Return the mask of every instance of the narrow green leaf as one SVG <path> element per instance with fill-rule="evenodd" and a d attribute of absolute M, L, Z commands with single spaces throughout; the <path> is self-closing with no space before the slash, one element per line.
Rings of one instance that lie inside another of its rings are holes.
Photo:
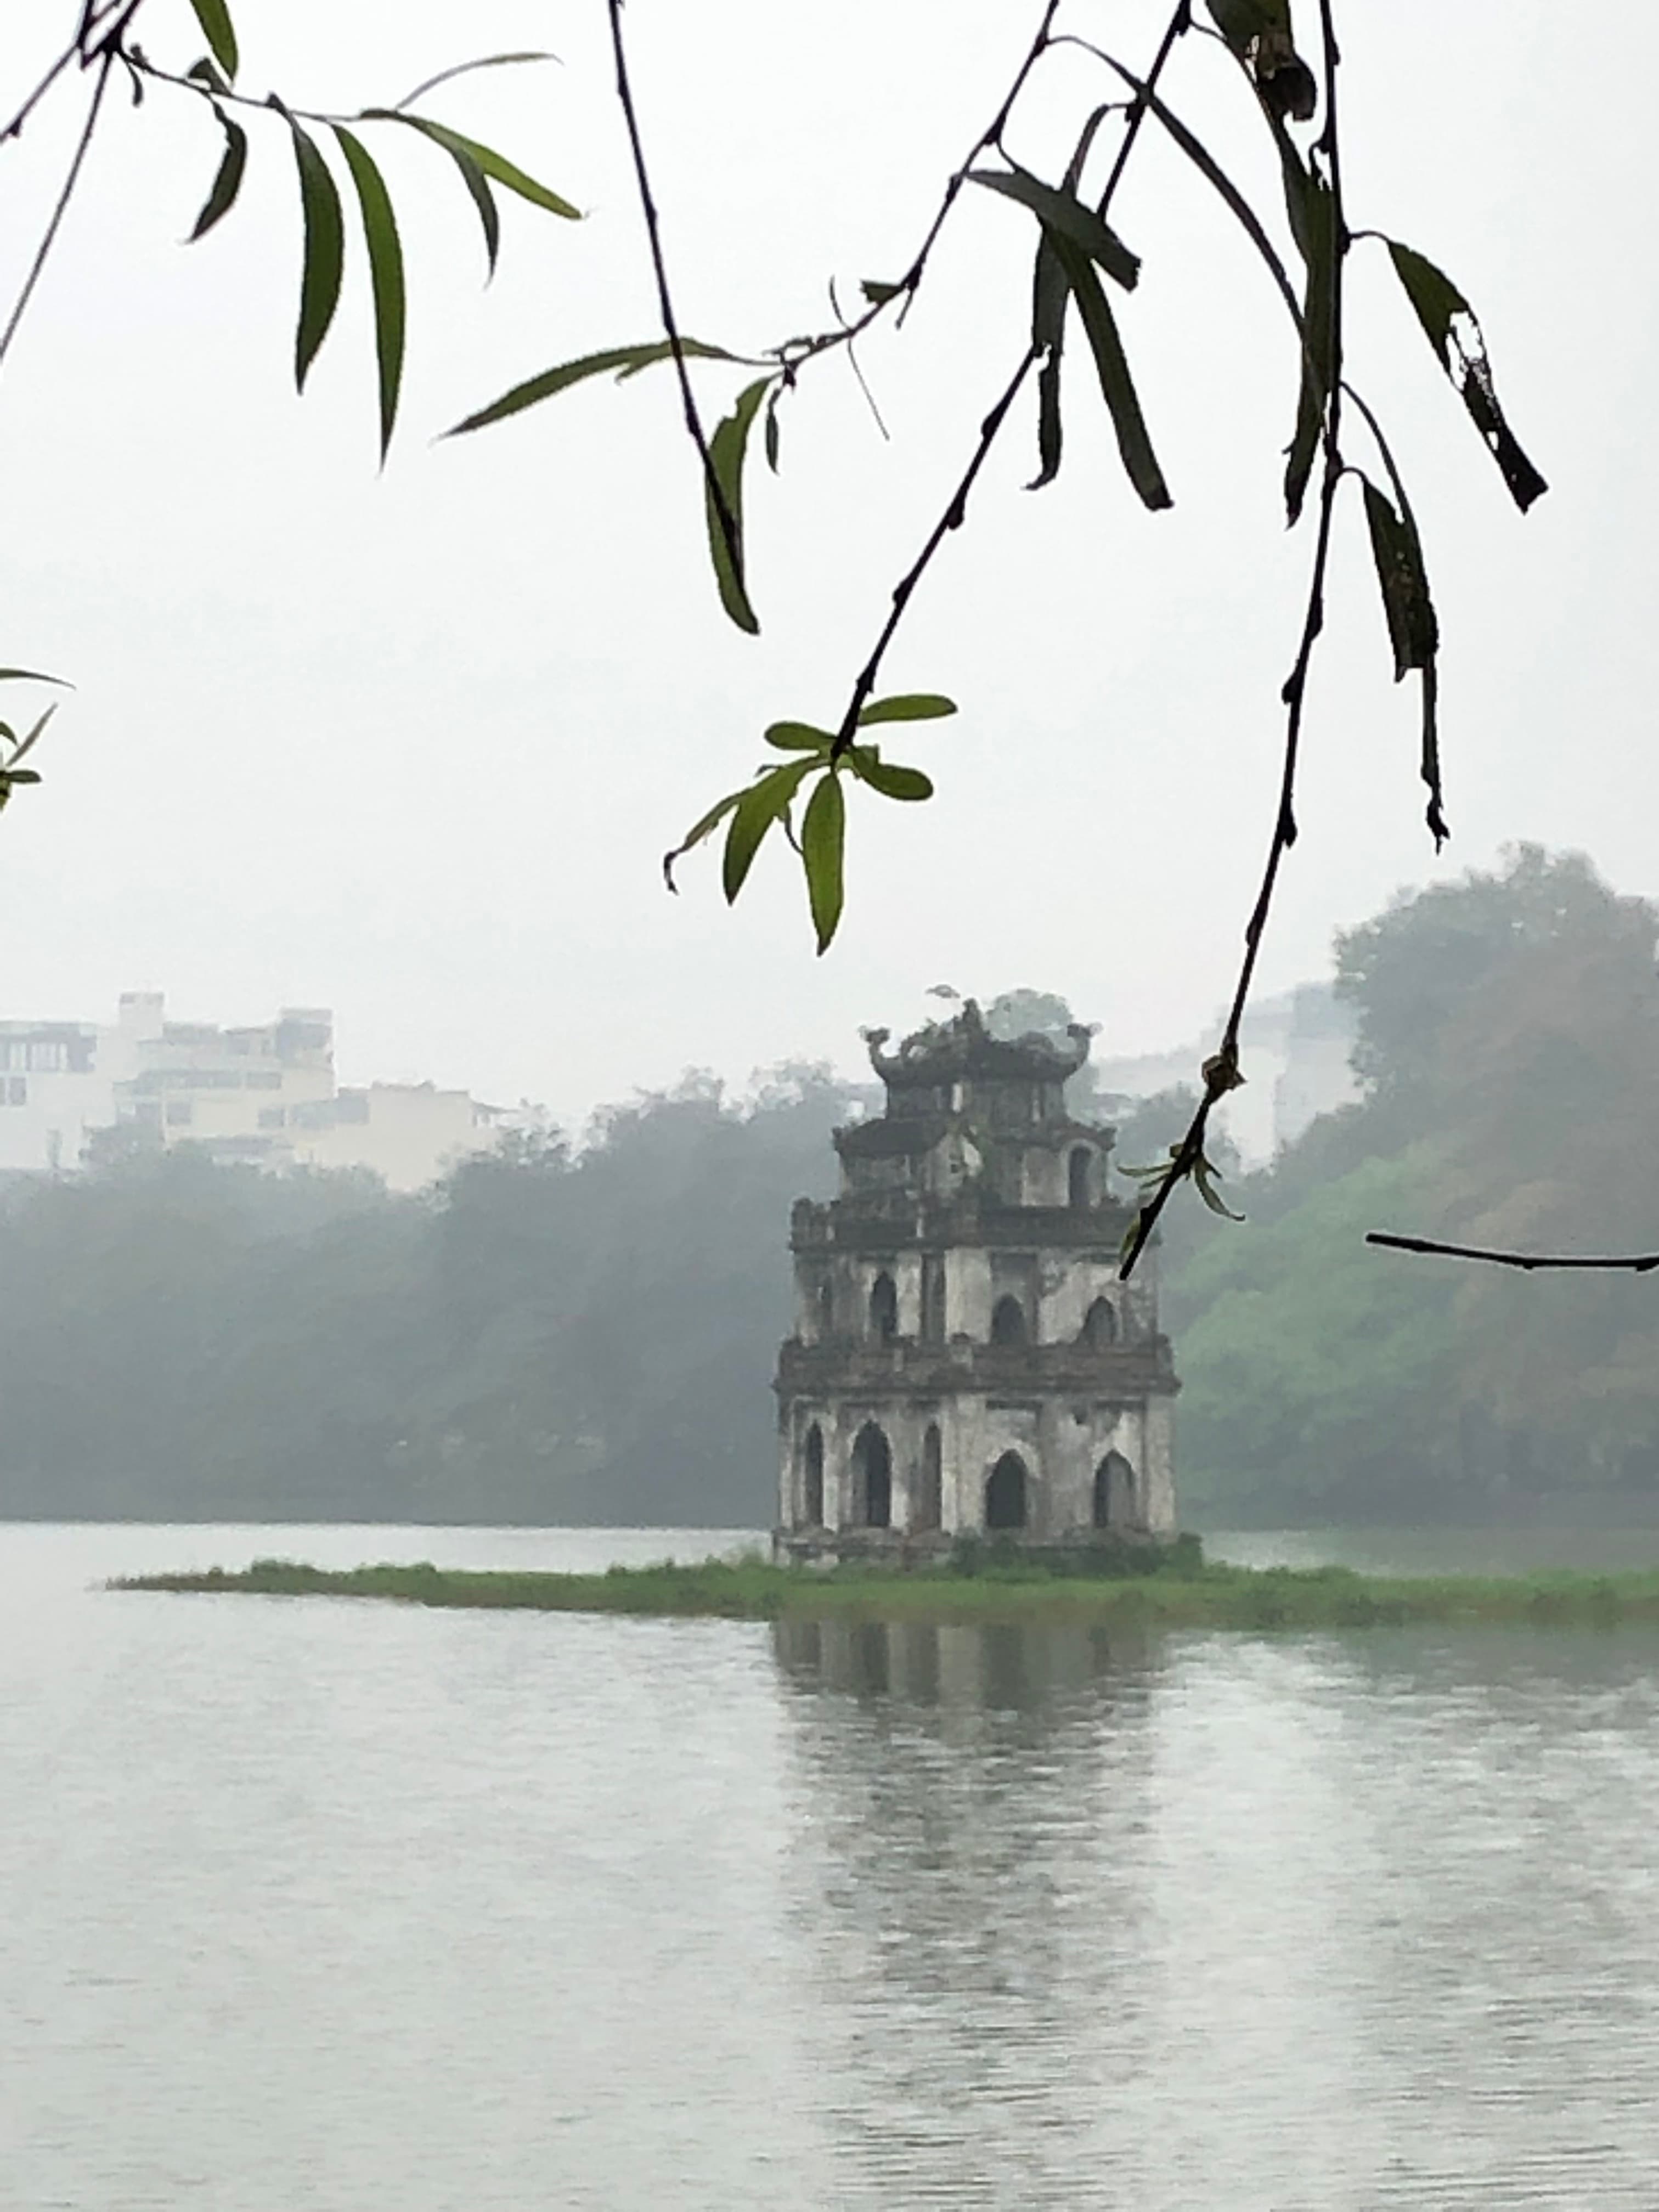
<path fill-rule="evenodd" d="M 58 702 L 54 702 L 44 710 L 21 740 L 14 740 L 14 748 L 8 766 L 9 772 L 26 756 L 37 742 L 58 710 Z M 30 771 L 30 780 L 37 780 Z"/>
<path fill-rule="evenodd" d="M 1288 520 L 1292 525 L 1298 520 L 1325 422 L 1334 355 L 1333 313 L 1338 251 L 1334 196 L 1322 178 L 1310 175 L 1304 205 L 1305 226 L 1306 289 L 1303 313 L 1304 344 L 1297 422 L 1286 465 L 1284 488 Z"/>
<path fill-rule="evenodd" d="M 557 61 L 560 58 L 549 51 L 538 50 L 506 52 L 477 58 L 448 67 L 422 82 L 396 105 L 398 110 L 409 108 L 416 100 L 441 84 L 477 71 L 497 67 Z"/>
<path fill-rule="evenodd" d="M 1524 513 L 1548 485 L 1514 438 L 1499 405 L 1481 327 L 1468 301 L 1443 272 L 1421 255 L 1395 240 L 1386 241 L 1395 270 L 1431 343 L 1487 448 L 1491 452 L 1518 507 Z"/>
<path fill-rule="evenodd" d="M 850 747 L 847 758 L 855 775 L 872 787 L 890 799 L 909 802 L 924 801 L 933 796 L 934 787 L 931 780 L 922 771 L 882 761 L 872 747 Z"/>
<path fill-rule="evenodd" d="M 338 190 L 313 139 L 291 115 L 287 118 L 293 137 L 301 187 L 304 227 L 304 264 L 295 345 L 296 388 L 302 392 L 309 369 L 331 325 L 338 302 L 343 258 L 343 220 Z"/>
<path fill-rule="evenodd" d="M 894 696 L 869 702 L 860 710 L 858 719 L 860 726 L 885 722 L 938 719 L 954 714 L 957 710 L 954 702 L 940 695 L 916 694 Z"/>
<path fill-rule="evenodd" d="M 406 306 L 403 254 L 394 210 L 380 171 L 359 139 L 343 125 L 334 126 L 356 192 L 369 264 L 375 318 L 381 457 L 384 462 L 397 416 L 406 333 Z"/>
<path fill-rule="evenodd" d="M 736 900 L 767 831 L 786 813 L 803 779 L 816 764 L 810 758 L 769 771 L 744 791 L 732 815 L 722 861 L 722 885 L 728 905 Z"/>
<path fill-rule="evenodd" d="M 619 381 L 650 365 L 670 359 L 673 349 L 666 341 L 609 349 L 569 362 L 516 386 L 491 405 L 463 420 L 445 434 L 453 436 L 477 429 L 513 415 L 586 379 L 615 370 Z M 731 361 L 736 357 L 723 349 L 689 339 L 682 340 L 682 351 L 689 357 Z"/>
<path fill-rule="evenodd" d="M 1409 672 L 1427 668 L 1435 658 L 1438 643 L 1437 622 L 1415 532 L 1408 528 L 1388 497 L 1367 479 L 1363 487 L 1369 532 L 1395 660 L 1397 682 Z"/>
<path fill-rule="evenodd" d="M 778 404 L 785 386 L 780 381 L 775 385 L 767 399 L 763 422 L 764 451 L 769 469 L 775 476 L 779 471 L 781 436 L 777 416 Z"/>
<path fill-rule="evenodd" d="M 225 135 L 226 146 L 213 184 L 186 241 L 194 242 L 201 238 L 232 209 L 240 187 L 246 167 L 248 143 L 246 132 L 214 100 L 212 106 Z"/>
<path fill-rule="evenodd" d="M 845 803 L 838 775 L 832 769 L 821 778 L 808 803 L 801 826 L 801 853 L 818 954 L 823 955 L 836 934 L 844 904 Z"/>
<path fill-rule="evenodd" d="M 0 682 L 11 681 L 39 682 L 50 684 L 64 688 L 74 688 L 69 681 L 45 672 L 18 667 L 0 667 Z"/>
<path fill-rule="evenodd" d="M 1111 311 L 1090 260 L 1065 234 L 1048 228 L 1045 232 L 1060 262 L 1078 307 L 1093 356 L 1103 394 L 1112 418 L 1121 456 L 1136 492 L 1149 509 L 1168 508 L 1173 502 L 1154 453 Z"/>
<path fill-rule="evenodd" d="M 494 277 L 499 253 L 501 229 L 499 210 L 488 179 L 469 153 L 459 147 L 448 149 L 478 213 L 484 236 L 487 258 L 487 282 Z"/>
<path fill-rule="evenodd" d="M 970 170 L 969 179 L 1015 200 L 1033 211 L 1048 231 L 1061 234 L 1127 289 L 1137 283 L 1141 262 L 1102 218 L 1072 193 L 1049 185 L 1015 166 L 1008 171 Z"/>
<path fill-rule="evenodd" d="M 867 304 L 873 307 L 883 307 L 906 289 L 903 284 L 885 283 L 877 280 L 861 280 L 860 291 Z"/>
<path fill-rule="evenodd" d="M 709 459 L 714 483 L 704 482 L 705 502 L 710 550 L 722 605 L 735 625 L 750 634 L 758 634 L 759 625 L 746 592 L 742 510 L 742 476 L 749 434 L 757 412 L 773 380 L 769 377 L 756 380 L 741 392 L 731 414 L 721 419 L 709 441 Z"/>
<path fill-rule="evenodd" d="M 581 221 L 580 211 L 570 203 L 535 179 L 491 148 L 427 118 L 406 113 L 399 109 L 370 108 L 363 110 L 360 119 L 398 121 L 419 131 L 453 154 L 465 153 L 486 177 L 538 207 L 568 220 Z"/>
<path fill-rule="evenodd" d="M 745 795 L 746 787 L 742 790 L 729 793 L 705 813 L 685 836 L 679 844 L 664 854 L 661 865 L 666 887 L 672 892 L 678 891 L 673 875 L 674 863 L 710 836 L 721 821 L 736 808 Z"/>
<path fill-rule="evenodd" d="M 823 751 L 833 743 L 833 733 L 797 721 L 781 720 L 769 726 L 763 734 L 766 742 L 781 751 Z"/>
<path fill-rule="evenodd" d="M 191 0 L 197 20 L 216 60 L 228 80 L 234 82 L 240 64 L 235 32 L 226 0 Z"/>
<path fill-rule="evenodd" d="M 201 82 L 210 91 L 221 94 L 228 93 L 230 87 L 226 78 L 210 57 L 204 56 L 191 65 L 185 72 L 186 79 Z"/>

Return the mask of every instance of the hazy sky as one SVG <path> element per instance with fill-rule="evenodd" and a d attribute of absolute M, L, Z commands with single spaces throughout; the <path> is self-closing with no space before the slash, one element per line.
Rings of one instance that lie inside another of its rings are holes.
<path fill-rule="evenodd" d="M 1060 989 L 1124 1051 L 1194 1034 L 1226 994 L 1265 834 L 1310 533 L 1284 534 L 1277 491 L 1296 369 L 1279 313 L 1219 205 L 1152 143 L 1116 203 L 1146 273 L 1121 319 L 1176 508 L 1148 517 L 1127 489 L 1078 345 L 1062 479 L 1035 496 L 1030 416 L 1012 432 L 889 660 L 890 688 L 945 690 L 963 711 L 890 749 L 935 774 L 939 797 L 912 810 L 854 795 L 848 921 L 827 958 L 813 958 L 797 868 L 781 847 L 728 914 L 711 860 L 665 896 L 658 856 L 711 798 L 749 774 L 774 717 L 834 720 L 887 601 L 1025 338 L 1032 226 L 1018 209 L 970 194 L 904 334 L 866 350 L 890 446 L 839 362 L 809 375 L 785 416 L 782 477 L 748 487 L 756 641 L 724 623 L 706 566 L 699 484 L 666 373 L 584 388 L 475 438 L 434 445 L 433 434 L 528 373 L 656 331 L 599 2 L 240 0 L 246 89 L 343 109 L 394 98 L 452 60 L 548 45 L 564 64 L 446 86 L 428 110 L 495 142 L 591 212 L 579 227 L 507 204 L 501 273 L 485 293 L 476 216 L 438 150 L 379 133 L 411 265 L 410 360 L 403 425 L 384 476 L 375 465 L 372 354 L 361 257 L 304 402 L 290 384 L 300 222 L 284 129 L 258 118 L 243 204 L 204 245 L 180 246 L 218 158 L 217 134 L 184 94 L 116 107 L 0 389 L 0 655 L 76 679 L 40 764 L 48 778 L 0 823 L 5 1015 L 102 1017 L 120 988 L 164 988 L 179 1016 L 247 1022 L 284 1001 L 332 1005 L 348 1076 L 431 1077 L 572 1115 L 697 1063 L 735 1077 L 790 1054 L 855 1060 L 860 1023 L 908 1023 L 929 983 Z M 1539 0 L 1349 0 L 1341 7 L 1351 212 L 1440 258 L 1481 313 L 1509 416 L 1553 489 L 1523 522 L 1443 382 L 1376 245 L 1353 257 L 1354 374 L 1392 422 L 1424 523 L 1442 623 L 1450 848 L 1437 863 L 1422 828 L 1413 697 L 1393 688 L 1357 505 L 1344 518 L 1328 634 L 1311 697 L 1303 827 L 1261 969 L 1269 990 L 1324 969 L 1334 929 L 1518 837 L 1585 848 L 1620 888 L 1653 892 L 1654 483 L 1651 90 L 1659 29 L 1643 9 L 1551 9 Z M 684 321 L 695 334 L 749 347 L 823 324 L 825 280 L 897 276 L 1036 22 L 1037 0 L 629 0 L 636 79 Z M 3 274 L 14 283 L 80 120 L 69 103 L 1 157 Z M 1190 40 L 1171 96 L 1270 188 L 1271 172 L 1218 46 Z M 1055 58 L 1014 152 L 1051 175 L 1100 83 L 1085 63 Z M 17 0 L 0 39 L 5 102 L 74 15 L 62 0 Z M 1073 26 L 1144 58 L 1164 16 L 1162 0 L 1074 0 Z M 201 47 L 183 0 L 149 0 L 143 44 L 182 67 Z M 714 410 L 739 380 L 718 372 L 702 387 Z"/>

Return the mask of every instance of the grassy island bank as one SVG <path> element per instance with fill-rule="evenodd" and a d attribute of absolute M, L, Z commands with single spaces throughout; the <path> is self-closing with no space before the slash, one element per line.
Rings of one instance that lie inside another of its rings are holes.
<path fill-rule="evenodd" d="M 1261 1631 L 1361 1627 L 1414 1623 L 1577 1625 L 1659 1624 L 1659 1571 L 1609 1576 L 1557 1572 L 1513 1577 L 1370 1577 L 1344 1568 L 1260 1570 L 1200 1562 L 1185 1554 L 1153 1571 L 1085 1574 L 1030 1564 L 988 1564 L 901 1571 L 848 1568 L 818 1573 L 748 1561 L 617 1568 L 598 1574 L 441 1570 L 428 1564 L 369 1565 L 335 1571 L 288 1560 L 260 1559 L 246 1570 L 148 1574 L 111 1583 L 121 1590 L 373 1599 L 441 1607 L 518 1609 L 744 1620 L 863 1618 L 948 1621 L 1114 1620 L 1146 1626 Z"/>

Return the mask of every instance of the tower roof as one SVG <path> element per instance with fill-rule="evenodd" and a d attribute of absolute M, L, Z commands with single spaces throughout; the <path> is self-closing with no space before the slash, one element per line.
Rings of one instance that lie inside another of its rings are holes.
<path fill-rule="evenodd" d="M 873 1069 L 887 1086 L 909 1090 L 964 1080 L 1062 1083 L 1083 1066 L 1090 1052 L 1091 1032 L 1084 1024 L 1068 1024 L 1066 1044 L 1036 1031 L 1008 1042 L 991 1036 L 977 1003 L 969 998 L 953 1019 L 929 1024 L 906 1037 L 891 1054 L 884 1049 L 890 1032 L 883 1027 L 863 1031 Z"/>

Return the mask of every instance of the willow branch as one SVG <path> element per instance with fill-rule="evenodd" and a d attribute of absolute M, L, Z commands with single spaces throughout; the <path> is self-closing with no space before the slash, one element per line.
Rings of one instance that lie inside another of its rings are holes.
<path fill-rule="evenodd" d="M 952 497 L 930 532 L 915 562 L 893 590 L 890 610 L 867 660 L 856 677 L 850 700 L 831 748 L 830 760 L 840 760 L 853 742 L 860 714 L 874 686 L 883 660 L 913 594 L 947 535 L 964 521 L 969 496 L 1014 402 L 1041 353 L 1033 345 L 1025 351 L 1008 386 L 981 422 L 977 443 Z"/>
<path fill-rule="evenodd" d="M 1427 1255 L 1458 1258 L 1529 1271 L 1542 1269 L 1617 1272 L 1644 1273 L 1659 1270 L 1659 1253 L 1626 1256 L 1601 1255 L 1548 1255 L 1499 1249 L 1467 1247 L 1440 1241 L 1370 1231 L 1364 1240 L 1370 1245 Z"/>
<path fill-rule="evenodd" d="M 1244 953 L 1218 1050 L 1203 1066 L 1204 1092 L 1187 1131 L 1173 1152 L 1170 1166 L 1138 1213 L 1120 1273 L 1124 1279 L 1132 1273 L 1176 1188 L 1194 1175 L 1202 1159 L 1208 1121 L 1218 1103 L 1243 1081 L 1239 1068 L 1239 1034 L 1284 860 L 1297 839 L 1295 799 L 1308 678 L 1324 618 L 1324 599 L 1336 499 L 1345 471 L 1340 448 L 1342 402 L 1343 276 L 1347 239 L 1344 223 L 1336 96 L 1339 59 L 1329 0 L 1321 0 L 1326 111 L 1320 141 L 1328 167 L 1334 238 L 1329 309 L 1329 383 L 1325 400 L 1324 462 L 1314 556 L 1298 651 L 1282 691 L 1286 711 L 1278 806 L 1258 893 L 1246 927 Z"/>
<path fill-rule="evenodd" d="M 111 45 L 104 51 L 85 121 L 68 172 L 44 234 L 35 252 L 3 332 L 0 334 L 0 365 L 3 363 L 50 255 L 79 179 L 90 146 L 118 50 Z"/>
<path fill-rule="evenodd" d="M 736 519 L 718 478 L 696 399 L 669 282 L 657 208 L 652 191 L 629 74 L 622 21 L 623 0 L 607 0 L 618 99 L 624 116 L 658 295 L 659 319 L 670 346 L 680 392 L 684 423 L 701 459 L 708 493 L 735 574 L 743 574 L 742 544 Z"/>
<path fill-rule="evenodd" d="M 872 690 L 884 659 L 914 594 L 947 536 L 964 520 L 968 497 L 1024 382 L 1042 356 L 1042 348 L 1034 341 L 1024 356 L 1009 386 L 981 424 L 978 441 L 962 478 L 912 565 L 893 590 L 891 604 L 870 655 L 859 674 L 831 749 L 830 759 L 840 760 L 852 744 L 861 710 Z M 1189 23 L 1188 0 L 1177 0 L 1146 78 L 1146 94 L 1150 98 L 1179 36 Z M 1145 100 L 1129 112 L 1123 140 L 1098 205 L 1103 220 L 1145 118 Z M 1034 50 L 1005 105 L 995 134 L 998 137 L 1024 76 L 1048 40 L 1048 27 L 1055 10 L 1049 7 Z M 959 188 L 965 169 L 952 183 Z M 943 212 L 927 241 L 936 234 Z M 994 142 L 988 135 L 981 146 Z"/>

